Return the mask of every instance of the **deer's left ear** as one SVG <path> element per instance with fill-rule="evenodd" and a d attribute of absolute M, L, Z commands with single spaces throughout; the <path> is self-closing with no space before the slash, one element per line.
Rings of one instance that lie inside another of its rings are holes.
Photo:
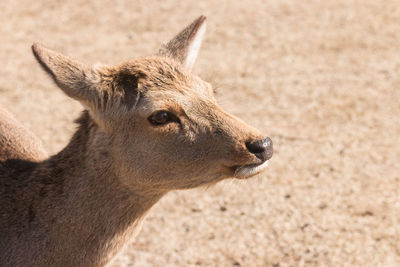
<path fill-rule="evenodd" d="M 201 16 L 184 29 L 159 50 L 158 55 L 162 55 L 167 56 L 173 58 L 182 64 L 186 69 L 191 70 L 193 67 L 202 43 L 202 39 L 206 30 L 206 16 Z"/>

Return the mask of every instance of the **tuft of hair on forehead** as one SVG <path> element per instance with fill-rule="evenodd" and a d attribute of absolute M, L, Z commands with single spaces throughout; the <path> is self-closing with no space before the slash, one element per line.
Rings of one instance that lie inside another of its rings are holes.
<path fill-rule="evenodd" d="M 192 80 L 192 75 L 184 70 L 180 64 L 173 59 L 168 58 L 166 57 L 154 56 L 152 57 L 146 57 L 140 58 L 133 60 L 128 61 L 122 64 L 114 69 L 114 77 L 116 75 L 122 78 L 128 79 L 129 75 L 135 76 L 139 78 L 139 82 L 144 87 L 154 86 L 162 88 L 164 86 L 178 86 L 186 84 L 188 81 Z"/>

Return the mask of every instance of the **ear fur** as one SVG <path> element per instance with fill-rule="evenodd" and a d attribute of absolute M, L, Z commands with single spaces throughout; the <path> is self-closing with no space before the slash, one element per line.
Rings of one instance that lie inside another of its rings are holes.
<path fill-rule="evenodd" d="M 32 45 L 32 51 L 35 57 L 42 67 L 52 78 L 57 85 L 69 96 L 79 101 L 86 106 L 91 106 L 99 95 L 94 85 L 98 82 L 100 75 L 91 68 L 81 63 L 76 61 L 36 43 Z"/>
<path fill-rule="evenodd" d="M 184 29 L 159 50 L 158 55 L 162 55 L 167 56 L 173 58 L 182 64 L 186 69 L 191 70 L 193 67 L 202 43 L 202 39 L 206 30 L 206 17 L 202 15 L 194 21 L 188 26 Z"/>
<path fill-rule="evenodd" d="M 139 73 L 135 76 L 128 72 L 111 67 L 101 66 L 92 68 L 38 44 L 33 44 L 32 49 L 34 56 L 43 68 L 52 78 L 58 86 L 70 97 L 82 103 L 84 107 L 90 109 L 92 117 L 103 119 L 115 113 L 119 108 L 125 108 L 130 109 L 136 105 L 140 95 L 138 91 L 139 80 L 145 77 Z"/>

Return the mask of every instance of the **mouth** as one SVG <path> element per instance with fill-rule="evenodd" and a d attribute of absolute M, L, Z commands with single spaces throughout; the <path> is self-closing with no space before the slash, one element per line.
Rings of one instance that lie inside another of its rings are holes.
<path fill-rule="evenodd" d="M 259 164 L 255 164 L 240 166 L 237 167 L 234 172 L 234 177 L 240 179 L 245 179 L 253 176 L 260 173 L 261 172 L 268 166 L 268 160 L 264 162 Z"/>

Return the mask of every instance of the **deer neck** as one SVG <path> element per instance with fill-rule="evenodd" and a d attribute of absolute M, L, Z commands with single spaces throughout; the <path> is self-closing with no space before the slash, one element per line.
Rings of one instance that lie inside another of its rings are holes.
<path fill-rule="evenodd" d="M 43 169 L 48 172 L 45 176 L 58 181 L 48 182 L 58 189 L 52 188 L 53 197 L 48 199 L 53 207 L 51 217 L 47 213 L 46 218 L 57 222 L 50 224 L 48 231 L 64 258 L 69 253 L 72 259 L 78 263 L 86 263 L 90 266 L 103 265 L 109 261 L 122 246 L 140 230 L 141 223 L 150 209 L 166 192 L 150 191 L 143 188 L 134 188 L 125 186 L 114 170 L 114 165 L 109 152 L 104 144 L 107 140 L 98 135 L 91 135 L 96 129 L 86 114 L 87 121 L 80 121 L 80 128 L 74 136 L 68 146 L 58 154 L 43 163 Z"/>

